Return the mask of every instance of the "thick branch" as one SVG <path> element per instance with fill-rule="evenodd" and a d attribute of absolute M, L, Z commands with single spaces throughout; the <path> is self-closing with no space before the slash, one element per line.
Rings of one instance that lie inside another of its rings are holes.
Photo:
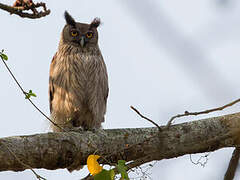
<path fill-rule="evenodd" d="M 151 128 L 125 129 L 119 129 L 99 130 L 94 133 L 89 131 L 79 133 L 75 132 L 53 133 L 39 134 L 27 136 L 19 136 L 3 138 L 0 139 L 0 171 L 12 170 L 15 171 L 21 171 L 28 168 L 22 164 L 26 164 L 33 168 L 57 169 L 62 168 L 68 168 L 72 170 L 77 168 L 81 165 L 85 165 L 88 154 L 95 153 L 104 156 L 104 161 L 116 163 L 118 159 L 123 159 L 127 161 L 138 161 L 144 158 L 144 162 L 171 158 L 181 156 L 185 154 L 189 154 L 213 151 L 220 148 L 238 146 L 240 145 L 240 113 L 233 114 L 180 124 L 172 126 L 168 129 L 163 127 L 160 133 L 157 127 Z M 23 162 L 21 163 L 9 152 L 8 148 Z"/>

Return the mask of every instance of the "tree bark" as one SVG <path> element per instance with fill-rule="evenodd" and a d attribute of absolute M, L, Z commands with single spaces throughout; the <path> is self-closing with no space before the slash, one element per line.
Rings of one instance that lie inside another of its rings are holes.
<path fill-rule="evenodd" d="M 240 144 L 240 113 L 227 115 L 189 122 L 171 126 L 168 129 L 163 126 L 161 127 L 162 131 L 160 132 L 157 127 L 151 128 L 119 129 L 114 129 L 98 130 L 94 132 L 88 131 L 80 132 L 52 133 L 38 134 L 26 136 L 19 136 L 0 138 L 0 171 L 5 171 L 9 170 L 16 171 L 22 171 L 30 167 L 35 168 L 43 168 L 53 170 L 53 169 L 66 168 L 73 170 L 78 169 L 81 165 L 85 165 L 88 155 L 95 153 L 103 156 L 102 162 L 107 163 L 115 163 L 121 159 L 128 161 L 134 161 L 130 164 L 133 166 L 138 165 L 155 160 L 167 159 L 181 156 L 187 154 L 199 153 L 213 151 L 221 148 L 239 146 Z"/>

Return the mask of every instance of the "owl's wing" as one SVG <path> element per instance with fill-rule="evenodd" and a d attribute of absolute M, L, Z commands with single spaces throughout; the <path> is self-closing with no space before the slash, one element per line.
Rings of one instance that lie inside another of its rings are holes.
<path fill-rule="evenodd" d="M 50 68 L 49 83 L 49 93 L 48 91 L 49 97 L 49 101 L 50 113 L 52 113 L 52 101 L 54 97 L 54 79 L 52 77 L 53 69 L 55 65 L 56 55 L 57 54 L 55 54 L 51 62 Z"/>
<path fill-rule="evenodd" d="M 102 81 L 101 85 L 102 83 L 102 91 L 104 98 L 104 115 L 106 112 L 107 100 L 109 91 L 108 82 L 108 76 L 106 66 L 104 62 L 105 61 L 101 61 L 103 62 L 102 67 L 103 69 L 102 74 L 103 72 L 101 80 Z M 103 121 L 101 122 L 104 122 L 104 118 Z M 103 57 L 102 58 L 103 60 Z"/>
<path fill-rule="evenodd" d="M 105 84 L 104 82 L 105 86 L 103 89 L 105 103 L 107 103 L 107 100 L 109 92 L 108 81 L 108 77 L 106 67 L 105 65 L 105 79 L 104 77 L 105 81 Z"/>

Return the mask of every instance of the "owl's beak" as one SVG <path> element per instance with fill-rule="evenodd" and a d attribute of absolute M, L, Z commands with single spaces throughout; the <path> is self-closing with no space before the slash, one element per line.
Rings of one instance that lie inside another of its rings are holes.
<path fill-rule="evenodd" d="M 85 37 L 83 35 L 80 39 L 80 43 L 81 47 L 84 47 L 85 43 Z"/>

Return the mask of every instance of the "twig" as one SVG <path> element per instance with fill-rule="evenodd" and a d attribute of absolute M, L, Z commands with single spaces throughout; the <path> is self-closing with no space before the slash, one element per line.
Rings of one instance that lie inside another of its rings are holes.
<path fill-rule="evenodd" d="M 146 178 L 150 180 L 152 180 L 151 175 L 153 173 L 147 171 L 149 171 L 154 167 L 157 162 L 157 161 L 154 162 L 147 165 L 141 165 L 131 169 L 130 170 L 136 174 L 137 174 L 137 176 L 133 178 L 130 179 L 135 180 L 140 180 L 144 179 L 145 180 Z"/>
<path fill-rule="evenodd" d="M 236 147 L 232 154 L 232 157 L 229 163 L 228 168 L 225 174 L 224 179 L 225 180 L 233 180 L 235 175 L 235 174 L 238 164 L 240 156 L 240 147 Z"/>
<path fill-rule="evenodd" d="M 137 109 L 132 106 L 129 107 L 134 110 L 141 118 L 145 119 L 155 125 L 159 130 L 160 131 L 162 131 L 161 127 L 156 123 L 152 120 L 146 117 L 140 113 Z"/>
<path fill-rule="evenodd" d="M 134 162 L 129 163 L 126 165 L 128 169 L 126 170 L 128 171 L 133 169 L 134 168 L 138 167 L 143 164 L 149 161 L 149 157 L 151 156 L 144 156 L 146 157 L 142 157 L 133 161 Z"/>
<path fill-rule="evenodd" d="M 23 163 L 15 154 L 15 153 L 11 151 L 11 149 L 4 143 L 6 142 L 1 141 L 1 142 L 4 146 L 10 153 L 13 157 L 14 156 L 17 161 L 24 166 L 29 169 L 33 172 L 37 179 L 42 180 L 46 180 L 48 179 L 44 178 L 35 172 L 32 167 L 27 164 Z"/>
<path fill-rule="evenodd" d="M 167 127 L 168 129 L 174 119 L 177 118 L 183 117 L 186 116 L 195 115 L 206 114 L 217 111 L 220 111 L 237 103 L 240 102 L 240 98 L 236 100 L 229 103 L 225 105 L 220 107 L 207 110 L 198 112 L 191 112 L 185 111 L 185 113 L 183 114 L 179 114 L 175 116 L 174 116 L 169 120 L 167 124 Z"/>
<path fill-rule="evenodd" d="M 27 18 L 34 19 L 43 17 L 49 15 L 51 11 L 49 11 L 51 10 L 46 8 L 46 4 L 41 2 L 39 3 L 34 4 L 33 2 L 31 6 L 22 6 L 16 7 L 10 6 L 0 3 L 0 9 L 4 10 L 10 13 L 10 14 L 14 14 L 18 15 L 23 18 Z M 37 12 L 36 8 L 38 8 L 39 7 L 43 7 L 44 11 Z M 30 13 L 21 12 L 24 10 L 32 10 L 33 12 L 32 14 Z"/>
<path fill-rule="evenodd" d="M 64 129 L 54 122 L 45 114 L 34 104 L 30 98 L 27 98 L 27 99 L 40 113 L 54 125 L 59 128 L 63 131 L 66 132 Z M 2 61 L 7 69 L 11 76 L 14 80 L 24 95 L 26 96 L 27 93 L 26 93 L 20 84 L 17 80 L 15 76 L 13 74 L 8 66 L 4 60 L 2 58 Z"/>
<path fill-rule="evenodd" d="M 202 165 L 200 166 L 205 167 L 205 165 L 206 165 L 208 161 L 208 157 L 210 153 L 208 153 L 203 156 L 201 156 L 195 163 L 192 159 L 192 155 L 190 153 L 190 161 L 195 165 Z M 202 159 L 205 158 L 205 161 L 202 162 Z"/>

